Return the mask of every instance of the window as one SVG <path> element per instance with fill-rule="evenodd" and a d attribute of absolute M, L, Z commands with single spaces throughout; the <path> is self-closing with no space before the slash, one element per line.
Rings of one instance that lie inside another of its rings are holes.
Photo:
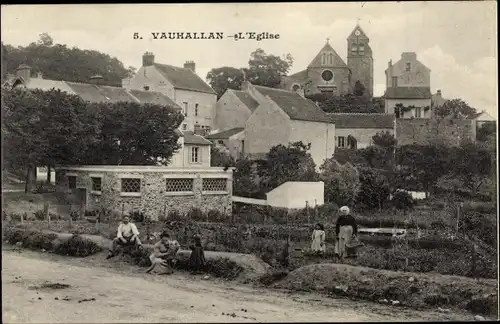
<path fill-rule="evenodd" d="M 188 114 L 188 104 L 187 102 L 183 102 L 184 107 L 184 111 L 182 112 L 184 112 L 184 116 L 187 116 Z"/>
<path fill-rule="evenodd" d="M 329 56 L 329 64 L 332 65 L 333 65 L 333 53 L 330 53 Z"/>
<path fill-rule="evenodd" d="M 421 107 L 417 107 L 416 109 L 415 107 L 415 117 L 417 118 L 421 118 L 422 116 L 421 111 Z"/>
<path fill-rule="evenodd" d="M 102 179 L 99 177 L 91 177 L 92 187 L 92 191 L 96 191 L 100 192 L 102 188 Z"/>
<path fill-rule="evenodd" d="M 224 141 L 222 140 L 218 140 L 218 144 L 223 145 L 224 145 Z"/>
<path fill-rule="evenodd" d="M 195 106 L 195 116 L 198 116 L 198 103 L 196 103 Z"/>
<path fill-rule="evenodd" d="M 144 85 L 143 88 L 145 91 L 149 91 L 150 87 L 148 85 Z"/>
<path fill-rule="evenodd" d="M 364 49 L 364 44 L 359 44 L 359 48 L 358 49 L 359 53 L 357 54 L 364 55 L 364 53 L 365 47 Z"/>
<path fill-rule="evenodd" d="M 344 148 L 345 146 L 345 137 L 341 136 L 339 136 L 338 139 L 338 147 L 340 148 Z"/>
<path fill-rule="evenodd" d="M 66 177 L 68 178 L 68 185 L 69 189 L 76 189 L 76 176 L 70 176 Z"/>
<path fill-rule="evenodd" d="M 351 47 L 351 52 L 354 54 L 356 54 L 358 50 L 357 44 L 352 44 Z"/>
<path fill-rule="evenodd" d="M 395 107 L 394 109 L 395 113 L 395 117 L 398 118 L 402 117 L 401 116 L 400 109 L 399 107 Z"/>
<path fill-rule="evenodd" d="M 225 178 L 204 178 L 202 181 L 202 191 L 215 192 L 227 191 L 227 179 Z"/>
<path fill-rule="evenodd" d="M 166 179 L 166 192 L 193 192 L 193 179 L 185 178 L 181 178 L 177 179 Z"/>
<path fill-rule="evenodd" d="M 409 72 L 411 71 L 411 64 L 412 63 L 408 62 L 406 64 L 406 71 Z"/>
<path fill-rule="evenodd" d="M 324 70 L 326 71 L 323 71 L 321 76 L 324 81 L 328 81 L 327 82 L 332 80 L 334 76 L 332 71 L 328 70 Z"/>
<path fill-rule="evenodd" d="M 326 63 L 326 53 L 323 53 L 322 56 L 322 64 L 325 65 Z"/>
<path fill-rule="evenodd" d="M 187 124 L 183 124 L 182 127 L 183 130 L 187 130 Z"/>
<path fill-rule="evenodd" d="M 191 150 L 191 163 L 197 163 L 201 162 L 200 149 L 199 147 L 192 147 Z"/>
<path fill-rule="evenodd" d="M 394 76 L 396 77 L 392 77 L 392 87 L 397 87 L 398 85 L 398 77 Z"/>
<path fill-rule="evenodd" d="M 121 192 L 126 193 L 140 193 L 141 185 L 141 179 L 137 178 L 122 178 L 121 181 Z"/>

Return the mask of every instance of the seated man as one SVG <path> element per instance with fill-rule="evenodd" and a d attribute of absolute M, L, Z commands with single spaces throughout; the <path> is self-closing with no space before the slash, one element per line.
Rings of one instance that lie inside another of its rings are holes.
<path fill-rule="evenodd" d="M 136 245 L 140 248 L 142 248 L 142 244 L 139 238 L 139 233 L 137 228 L 135 224 L 131 223 L 129 217 L 125 216 L 119 226 L 117 233 L 117 237 L 113 241 L 108 254 L 107 259 L 113 257 L 117 251 L 118 246 L 132 246 Z"/>
<path fill-rule="evenodd" d="M 176 261 L 176 257 L 180 247 L 179 243 L 175 240 L 171 240 L 169 233 L 163 232 L 160 236 L 160 241 L 155 244 L 153 253 L 149 257 L 152 264 L 146 272 L 148 273 L 154 270 L 155 273 L 164 274 L 169 274 L 173 272 L 173 271 L 170 265 Z"/>

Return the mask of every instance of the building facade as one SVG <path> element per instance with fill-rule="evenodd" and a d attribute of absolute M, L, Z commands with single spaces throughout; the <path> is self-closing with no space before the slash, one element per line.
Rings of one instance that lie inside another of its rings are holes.
<path fill-rule="evenodd" d="M 395 114 L 397 118 L 431 118 L 432 114 L 432 96 L 430 88 L 430 69 L 418 60 L 416 53 L 410 52 L 406 52 L 401 54 L 401 59 L 393 64 L 391 59 L 388 64 L 388 67 L 385 72 L 386 76 L 385 112 L 389 114 Z"/>
<path fill-rule="evenodd" d="M 185 118 L 181 126 L 181 130 L 193 131 L 204 136 L 214 129 L 215 113 L 215 108 L 217 100 L 217 96 L 214 90 L 202 79 L 195 72 L 195 63 L 191 61 L 186 62 L 183 67 L 178 67 L 159 63 L 155 63 L 155 57 L 153 53 L 147 52 L 143 55 L 141 67 L 133 77 L 122 80 L 122 86 L 127 89 L 159 92 L 167 96 L 181 107 Z"/>
<path fill-rule="evenodd" d="M 142 212 L 153 220 L 168 219 L 168 214 L 174 212 L 185 214 L 193 208 L 197 208 L 205 212 L 216 211 L 229 216 L 232 211 L 232 185 L 233 173 L 232 169 L 224 170 L 220 168 L 188 169 L 190 168 L 175 169 L 150 166 L 61 166 L 56 168 L 56 190 L 67 195 L 79 195 L 81 204 L 85 210 L 99 210 L 104 207 L 117 213 L 130 214 L 134 212 Z"/>
<path fill-rule="evenodd" d="M 246 121 L 257 107 L 258 103 L 251 95 L 243 91 L 228 89 L 219 99 L 216 104 L 215 121 L 215 129 L 220 132 L 235 128 L 244 128 Z"/>
<path fill-rule="evenodd" d="M 331 46 L 328 41 L 308 66 L 305 70 L 299 72 L 289 76 L 283 81 L 283 88 L 290 91 L 300 92 L 309 95 L 320 93 L 325 93 L 335 95 L 345 94 L 353 92 L 357 83 L 361 85 L 364 89 L 364 95 L 373 96 L 373 54 L 369 43 L 369 39 L 358 24 L 347 38 L 347 64 Z"/>

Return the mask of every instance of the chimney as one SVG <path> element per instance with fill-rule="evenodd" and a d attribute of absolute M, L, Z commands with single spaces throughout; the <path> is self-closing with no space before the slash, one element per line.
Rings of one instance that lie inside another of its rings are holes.
<path fill-rule="evenodd" d="M 98 85 L 102 83 L 103 77 L 100 75 L 95 75 L 90 78 L 90 84 Z"/>
<path fill-rule="evenodd" d="M 142 65 L 143 67 L 150 66 L 154 65 L 154 54 L 151 52 L 145 52 L 143 55 L 142 61 Z"/>
<path fill-rule="evenodd" d="M 41 79 L 43 79 L 43 75 L 42 72 L 37 72 L 36 74 L 36 78 Z"/>
<path fill-rule="evenodd" d="M 185 68 L 189 69 L 195 73 L 195 62 L 193 61 L 186 61 L 184 64 L 184 68 Z"/>
<path fill-rule="evenodd" d="M 440 97 L 441 97 L 441 90 L 437 90 L 437 96 Z"/>
<path fill-rule="evenodd" d="M 31 67 L 25 64 L 21 64 L 16 70 L 16 76 L 18 77 L 22 77 L 26 82 L 31 76 Z"/>

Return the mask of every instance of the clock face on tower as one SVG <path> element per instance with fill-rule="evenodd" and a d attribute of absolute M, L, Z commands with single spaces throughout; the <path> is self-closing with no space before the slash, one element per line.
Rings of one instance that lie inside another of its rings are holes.
<path fill-rule="evenodd" d="M 360 35 L 360 31 L 358 30 L 356 30 L 355 33 L 356 36 L 359 36 Z"/>

